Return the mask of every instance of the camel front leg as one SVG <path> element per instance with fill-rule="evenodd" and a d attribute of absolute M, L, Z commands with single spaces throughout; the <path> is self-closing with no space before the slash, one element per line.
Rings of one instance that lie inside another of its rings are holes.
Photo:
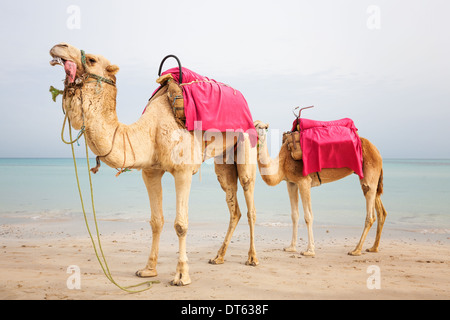
<path fill-rule="evenodd" d="M 287 187 L 291 206 L 292 230 L 292 238 L 291 243 L 289 247 L 284 248 L 284 251 L 291 252 L 296 252 L 297 239 L 298 235 L 299 207 L 298 209 L 299 193 L 298 187 L 295 183 L 287 182 Z"/>
<path fill-rule="evenodd" d="M 311 187 L 310 182 L 303 181 L 298 184 L 304 212 L 304 217 L 308 232 L 308 244 L 307 251 L 301 253 L 302 255 L 307 256 L 315 256 L 315 249 L 313 231 L 313 214 L 311 204 Z"/>
<path fill-rule="evenodd" d="M 143 170 L 142 174 L 148 193 L 151 209 L 151 218 L 150 223 L 152 230 L 152 243 L 151 252 L 145 268 L 137 271 L 136 275 L 140 277 L 153 277 L 158 275 L 156 269 L 159 247 L 160 235 L 164 224 L 164 220 L 162 206 L 162 192 L 161 179 L 165 171 L 157 170 Z"/>
<path fill-rule="evenodd" d="M 188 227 L 188 207 L 189 197 L 192 179 L 192 170 L 185 170 L 187 171 L 176 172 L 174 173 L 176 193 L 176 216 L 174 225 L 179 241 L 179 258 L 174 279 L 171 283 L 173 285 L 183 286 L 192 283 L 189 274 L 188 260 L 186 252 L 186 239 Z"/>
<path fill-rule="evenodd" d="M 246 265 L 255 266 L 259 265 L 259 262 L 257 258 L 255 244 L 255 234 L 256 212 L 254 201 L 254 192 L 256 176 L 256 165 L 248 163 L 242 164 L 237 164 L 238 176 L 242 187 L 244 191 L 244 195 L 248 211 L 247 214 L 250 231 L 250 246 L 248 254 L 248 260 L 246 261 Z"/>

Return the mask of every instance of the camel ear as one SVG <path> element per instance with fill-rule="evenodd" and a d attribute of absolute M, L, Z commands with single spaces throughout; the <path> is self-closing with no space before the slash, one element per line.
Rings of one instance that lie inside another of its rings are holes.
<path fill-rule="evenodd" d="M 106 67 L 106 71 L 112 74 L 113 75 L 117 74 L 118 70 L 119 72 L 119 67 L 116 65 L 110 65 Z"/>

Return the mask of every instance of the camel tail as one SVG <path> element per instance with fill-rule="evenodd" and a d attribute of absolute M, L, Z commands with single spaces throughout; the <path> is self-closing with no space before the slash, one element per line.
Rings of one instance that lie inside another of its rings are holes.
<path fill-rule="evenodd" d="M 381 169 L 380 177 L 379 178 L 377 190 L 377 194 L 378 196 L 382 194 L 383 194 L 383 169 Z"/>
<path fill-rule="evenodd" d="M 375 208 L 377 212 L 379 223 L 381 223 L 381 229 L 386 218 L 387 214 L 386 210 L 382 202 L 381 197 L 380 197 L 383 192 L 383 170 L 381 170 L 381 171 L 378 183 L 376 199 L 375 200 Z M 380 233 L 381 235 L 381 230 Z M 376 236 L 379 237 L 378 235 Z M 378 234 L 378 230 L 377 233 Z"/>

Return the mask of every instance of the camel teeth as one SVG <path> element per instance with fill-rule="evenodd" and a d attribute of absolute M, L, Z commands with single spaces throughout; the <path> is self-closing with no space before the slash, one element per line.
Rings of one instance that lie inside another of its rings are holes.
<path fill-rule="evenodd" d="M 54 66 L 58 64 L 62 65 L 62 66 L 64 65 L 62 59 L 60 57 L 56 57 L 54 58 L 50 61 L 50 63 L 53 67 Z"/>

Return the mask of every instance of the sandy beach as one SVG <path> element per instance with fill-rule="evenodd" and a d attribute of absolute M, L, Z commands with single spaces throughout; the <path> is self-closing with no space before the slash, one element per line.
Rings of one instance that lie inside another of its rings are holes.
<path fill-rule="evenodd" d="M 178 242 L 171 223 L 166 221 L 161 241 L 158 268 L 158 276 L 151 279 L 161 281 L 146 292 L 132 294 L 126 293 L 115 286 L 105 277 L 95 256 L 91 241 L 82 220 L 50 220 L 3 224 L 0 229 L 1 249 L 0 300 L 118 299 L 163 300 L 265 300 L 330 299 L 450 299 L 450 242 L 447 234 L 423 234 L 385 228 L 379 253 L 365 253 L 357 257 L 347 255 L 357 242 L 362 229 L 346 227 L 315 227 L 316 257 L 307 257 L 283 251 L 290 241 L 290 226 L 276 227 L 258 226 L 256 239 L 257 249 L 260 265 L 256 267 L 245 266 L 248 248 L 248 228 L 245 221 L 240 222 L 227 253 L 224 265 L 210 265 L 207 261 L 215 255 L 222 242 L 226 227 L 208 223 L 191 223 L 188 238 L 188 254 L 192 284 L 184 287 L 174 287 L 169 284 L 174 274 L 177 261 Z M 150 228 L 146 222 L 125 222 L 101 221 L 100 225 L 102 245 L 113 277 L 121 286 L 132 285 L 143 281 L 133 275 L 136 270 L 144 267 L 150 250 L 151 236 Z M 67 280 L 73 274 L 68 272 L 68 266 L 77 265 L 80 271 L 80 288 L 68 289 Z M 302 225 L 300 231 L 299 251 L 306 247 L 306 232 Z M 368 282 L 369 277 L 378 283 L 379 288 L 369 289 Z M 364 248 L 369 247 L 374 239 L 372 229 Z"/>

